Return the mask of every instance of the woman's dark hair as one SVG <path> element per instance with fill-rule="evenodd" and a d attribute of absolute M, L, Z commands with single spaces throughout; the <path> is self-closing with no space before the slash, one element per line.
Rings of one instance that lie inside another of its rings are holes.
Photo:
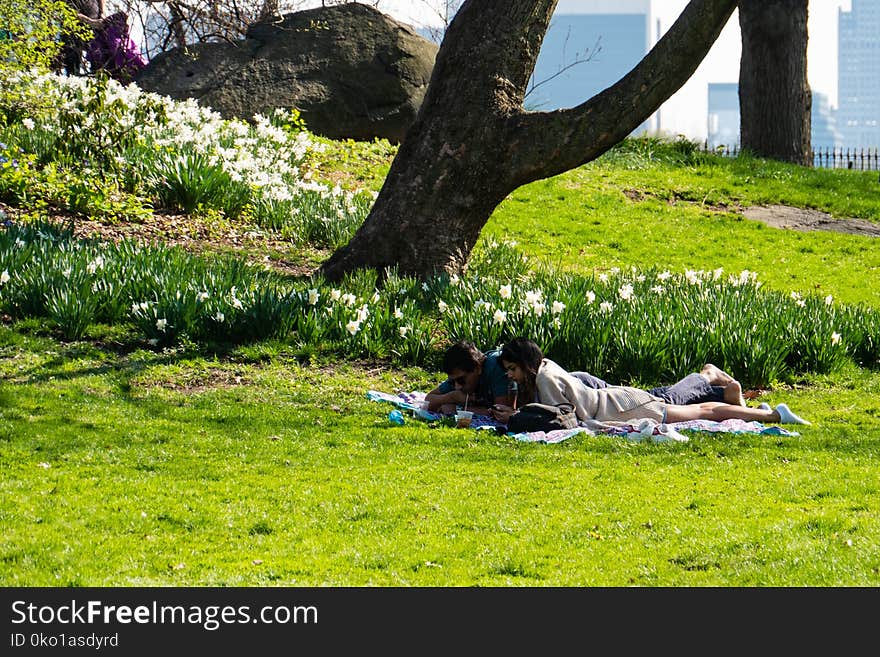
<path fill-rule="evenodd" d="M 525 399 L 532 400 L 536 398 L 536 392 L 535 381 L 538 370 L 544 358 L 544 354 L 540 348 L 534 341 L 518 336 L 503 346 L 500 356 L 501 362 L 515 363 L 528 374 L 528 380 L 525 392 Z"/>
<path fill-rule="evenodd" d="M 462 340 L 452 345 L 445 351 L 443 359 L 443 371 L 448 374 L 456 370 L 461 370 L 467 372 L 473 372 L 479 365 L 483 363 L 486 357 L 482 352 L 477 349 L 472 341 Z"/>

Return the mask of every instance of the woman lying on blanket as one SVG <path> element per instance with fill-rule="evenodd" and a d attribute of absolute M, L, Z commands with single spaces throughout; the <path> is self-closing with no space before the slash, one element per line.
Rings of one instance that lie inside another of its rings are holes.
<path fill-rule="evenodd" d="M 786 404 L 780 404 L 774 409 L 752 408 L 720 402 L 709 402 L 687 405 L 670 404 L 648 392 L 627 386 L 612 386 L 596 389 L 589 388 L 553 361 L 545 358 L 537 343 L 524 338 L 516 338 L 503 347 L 500 358 L 509 379 L 518 382 L 520 405 L 529 401 L 538 401 L 545 404 L 571 403 L 579 420 L 589 420 L 626 422 L 646 418 L 662 424 L 701 419 L 719 421 L 730 419 L 776 423 L 811 424 L 790 411 Z M 492 417 L 505 425 L 514 411 L 511 407 L 500 405 L 491 409 Z"/>
<path fill-rule="evenodd" d="M 487 415 L 489 407 L 496 405 L 513 407 L 515 401 L 509 397 L 509 380 L 500 360 L 501 350 L 497 349 L 482 353 L 471 341 L 463 340 L 448 347 L 444 354 L 443 370 L 449 378 L 427 393 L 428 410 L 448 414 L 454 413 L 457 406 L 467 403 L 469 409 L 478 414 Z M 705 364 L 699 373 L 690 374 L 674 384 L 650 389 L 648 393 L 672 404 L 683 405 L 713 401 L 720 401 L 745 406 L 741 385 L 730 375 L 711 364 Z M 607 388 L 609 384 L 588 372 L 570 372 L 589 388 Z"/>

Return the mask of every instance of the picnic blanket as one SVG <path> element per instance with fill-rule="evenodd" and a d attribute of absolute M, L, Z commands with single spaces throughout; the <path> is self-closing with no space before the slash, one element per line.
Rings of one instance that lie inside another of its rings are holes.
<path fill-rule="evenodd" d="M 681 432 L 695 432 L 745 434 L 765 434 L 790 437 L 797 437 L 800 433 L 777 426 L 766 426 L 759 422 L 734 419 L 717 422 L 709 420 L 696 420 L 674 423 L 658 423 L 648 419 L 628 423 L 618 422 L 581 421 L 578 427 L 545 432 L 507 433 L 520 442 L 558 443 L 580 434 L 595 435 L 601 434 L 624 437 L 634 442 L 685 442 L 690 439 Z M 374 401 L 388 402 L 400 409 L 411 411 L 414 418 L 427 422 L 441 420 L 446 416 L 426 410 L 422 407 L 426 393 L 420 391 L 400 392 L 393 394 L 368 389 L 367 398 Z M 470 428 L 478 430 L 492 429 L 503 432 L 507 428 L 490 417 L 474 414 Z"/>

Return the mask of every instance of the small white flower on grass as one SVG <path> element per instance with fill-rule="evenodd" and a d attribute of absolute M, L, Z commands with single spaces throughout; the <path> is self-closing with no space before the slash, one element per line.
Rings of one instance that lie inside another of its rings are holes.
<path fill-rule="evenodd" d="M 21 122 L 24 127 L 28 130 L 33 130 L 35 126 L 35 122 L 30 118 L 24 118 Z"/>
<path fill-rule="evenodd" d="M 685 275 L 686 280 L 692 285 L 697 285 L 701 283 L 701 276 L 702 272 L 694 270 L 686 270 Z"/>
<path fill-rule="evenodd" d="M 499 294 L 502 299 L 509 299 L 512 295 L 512 287 L 509 283 L 508 285 L 502 285 L 499 289 Z"/>
<path fill-rule="evenodd" d="M 546 305 L 542 302 L 536 302 L 531 305 L 531 309 L 536 316 L 541 317 L 546 309 Z"/>
<path fill-rule="evenodd" d="M 526 303 L 529 305 L 534 305 L 542 302 L 543 298 L 543 293 L 539 290 L 530 290 L 526 292 Z"/>
<path fill-rule="evenodd" d="M 617 274 L 621 271 L 619 267 L 615 266 L 616 267 L 611 267 L 610 270 L 611 273 L 616 275 Z"/>
<path fill-rule="evenodd" d="M 792 291 L 790 294 L 791 298 L 795 300 L 796 301 L 800 299 L 801 299 L 801 297 L 800 293 L 796 291 Z"/>
<path fill-rule="evenodd" d="M 378 292 L 375 292 L 371 298 L 372 303 L 378 303 L 380 299 L 380 296 Z"/>
<path fill-rule="evenodd" d="M 104 261 L 103 257 L 99 255 L 87 265 L 87 270 L 89 274 L 95 274 L 96 271 L 104 266 Z"/>
<path fill-rule="evenodd" d="M 650 290 L 655 293 L 659 295 L 664 293 L 665 289 L 663 286 L 659 285 L 655 285 L 650 288 Z"/>
<path fill-rule="evenodd" d="M 825 304 L 829 306 L 832 305 L 833 301 L 833 296 L 829 294 L 824 299 Z"/>
<path fill-rule="evenodd" d="M 479 299 L 474 302 L 474 311 L 477 312 L 483 311 L 487 312 L 491 311 L 491 304 L 483 299 Z"/>
<path fill-rule="evenodd" d="M 167 320 L 164 318 L 160 318 L 156 320 L 156 329 L 160 331 L 165 331 L 167 326 Z"/>
<path fill-rule="evenodd" d="M 356 301 L 356 296 L 350 293 L 345 293 L 347 294 L 342 295 L 341 300 L 345 305 L 349 306 L 353 306 Z"/>
<path fill-rule="evenodd" d="M 641 274 L 637 276 L 636 279 L 638 282 L 643 282 L 647 279 L 646 278 L 644 274 Z"/>
<path fill-rule="evenodd" d="M 412 330 L 410 326 L 402 326 L 398 329 L 400 336 L 405 338 L 408 333 Z"/>
<path fill-rule="evenodd" d="M 657 275 L 657 278 L 662 281 L 665 281 L 669 279 L 672 275 L 668 270 L 666 270 Z"/>
<path fill-rule="evenodd" d="M 0 273 L 0 284 L 4 284 L 8 282 L 9 282 L 10 278 L 11 278 L 8 272 L 8 270 L 4 269 L 2 273 Z"/>
<path fill-rule="evenodd" d="M 422 286 L 422 290 L 426 292 L 429 291 L 430 288 L 427 282 L 423 282 L 421 288 Z"/>
<path fill-rule="evenodd" d="M 18 238 L 17 238 L 15 242 L 15 247 L 18 248 L 23 248 L 27 245 L 26 244 L 22 239 Z"/>
<path fill-rule="evenodd" d="M 609 313 L 611 312 L 613 308 L 613 304 L 607 301 L 603 301 L 599 306 L 600 310 L 605 313 Z"/>
<path fill-rule="evenodd" d="M 364 304 L 356 311 L 356 317 L 358 322 L 360 323 L 366 320 L 369 315 L 369 310 L 368 305 Z"/>
<path fill-rule="evenodd" d="M 223 323 L 225 320 L 225 314 L 218 310 L 214 316 L 214 320 L 218 323 Z"/>
<path fill-rule="evenodd" d="M 38 462 L 38 467 L 45 469 L 49 469 L 51 466 L 49 463 L 45 462 L 40 462 L 39 464 Z"/>
<path fill-rule="evenodd" d="M 438 309 L 440 313 L 445 313 L 448 309 L 449 307 L 447 303 L 442 300 L 438 300 Z"/>
<path fill-rule="evenodd" d="M 497 309 L 493 315 L 493 323 L 501 324 L 505 322 L 507 318 L 507 313 L 501 309 Z"/>
<path fill-rule="evenodd" d="M 320 295 L 317 289 L 308 289 L 308 305 L 316 305 L 318 301 Z"/>
<path fill-rule="evenodd" d="M 722 276 L 723 272 L 723 269 L 724 268 L 720 267 L 713 270 L 713 280 L 717 280 Z"/>
<path fill-rule="evenodd" d="M 402 310 L 396 307 L 395 307 L 393 315 L 395 319 L 401 319 L 405 316 Z"/>
<path fill-rule="evenodd" d="M 352 320 L 347 323 L 345 327 L 348 332 L 353 336 L 359 331 L 360 327 L 360 323 L 356 320 Z"/>
<path fill-rule="evenodd" d="M 731 276 L 731 283 L 734 285 L 744 285 L 750 282 L 750 281 L 754 282 L 757 278 L 757 273 L 747 270 L 743 270 L 736 279 Z"/>
<path fill-rule="evenodd" d="M 551 312 L 555 315 L 562 313 L 567 306 L 562 302 L 557 300 L 552 303 Z"/>
<path fill-rule="evenodd" d="M 201 303 L 208 299 L 210 295 L 207 291 L 203 290 L 198 293 L 197 297 L 197 301 Z"/>
<path fill-rule="evenodd" d="M 603 283 L 608 281 L 608 274 L 603 272 L 598 275 L 598 279 Z"/>
<path fill-rule="evenodd" d="M 831 343 L 832 345 L 836 345 L 840 343 L 841 339 L 841 335 L 837 332 L 833 332 L 831 336 Z"/>
<path fill-rule="evenodd" d="M 618 294 L 622 300 L 628 301 L 633 299 L 633 295 L 634 289 L 631 284 L 627 283 L 619 288 Z"/>
<path fill-rule="evenodd" d="M 450 285 L 454 286 L 458 286 L 460 283 L 460 279 L 456 274 L 452 274 L 449 279 Z"/>
<path fill-rule="evenodd" d="M 596 297 L 595 293 L 592 291 L 587 291 L 585 295 L 586 300 L 588 305 L 592 304 L 595 301 Z"/>
<path fill-rule="evenodd" d="M 337 289 L 333 289 L 330 293 L 330 297 L 331 301 L 336 301 L 340 299 L 341 295 L 341 291 Z"/>
<path fill-rule="evenodd" d="M 233 297 L 231 303 L 231 304 L 235 309 L 242 310 L 243 308 L 243 304 L 240 299 L 236 298 L 238 297 Z"/>

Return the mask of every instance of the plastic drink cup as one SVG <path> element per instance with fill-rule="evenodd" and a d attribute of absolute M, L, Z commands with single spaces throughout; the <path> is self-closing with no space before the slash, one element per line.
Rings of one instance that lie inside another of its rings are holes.
<path fill-rule="evenodd" d="M 473 415 L 472 411 L 466 411 L 460 410 L 455 413 L 456 421 L 456 426 L 459 428 L 466 428 L 470 427 Z"/>

